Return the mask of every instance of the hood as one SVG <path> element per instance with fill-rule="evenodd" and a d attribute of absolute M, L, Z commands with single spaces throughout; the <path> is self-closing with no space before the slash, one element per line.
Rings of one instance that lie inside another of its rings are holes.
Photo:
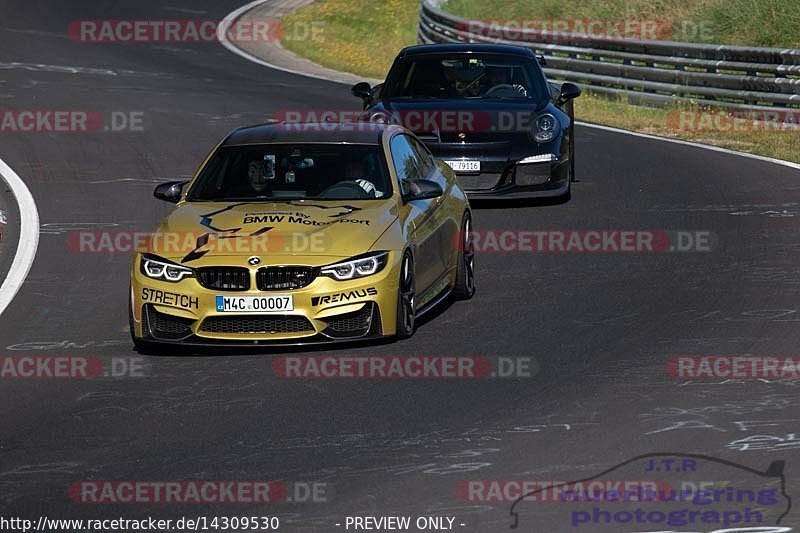
<path fill-rule="evenodd" d="M 193 267 L 213 257 L 226 256 L 248 257 L 253 256 L 316 256 L 349 257 L 367 252 L 399 214 L 394 199 L 376 200 L 338 201 L 294 200 L 282 202 L 238 203 L 203 202 L 182 204 L 166 218 L 154 235 L 150 246 L 152 253 Z"/>
<path fill-rule="evenodd" d="M 521 102 L 508 99 L 401 99 L 384 99 L 370 110 L 370 116 L 381 112 L 392 115 L 394 121 L 401 124 L 418 135 L 434 135 L 437 130 L 443 142 L 458 142 L 458 134 L 463 133 L 467 134 L 474 140 L 482 139 L 495 141 L 510 140 L 522 133 L 526 135 L 539 113 L 547 110 L 547 103 L 538 103 L 527 100 Z"/>
<path fill-rule="evenodd" d="M 547 102 L 536 102 L 528 99 L 522 100 L 517 99 L 483 98 L 459 98 L 455 99 L 439 98 L 420 99 L 404 98 L 389 98 L 379 101 L 375 108 L 382 107 L 388 110 L 409 110 L 413 109 L 426 110 L 481 110 L 489 112 L 506 111 L 526 111 L 533 112 L 545 106 Z"/>

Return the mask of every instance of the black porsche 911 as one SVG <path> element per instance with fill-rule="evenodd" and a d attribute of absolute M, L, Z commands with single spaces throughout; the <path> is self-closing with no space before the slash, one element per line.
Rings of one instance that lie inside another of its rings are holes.
<path fill-rule="evenodd" d="M 477 199 L 549 197 L 569 197 L 574 176 L 574 145 L 572 100 L 580 95 L 580 88 L 572 83 L 549 83 L 539 64 L 544 60 L 525 47 L 488 44 L 443 44 L 411 46 L 400 51 L 383 84 L 372 87 L 364 81 L 353 86 L 352 93 L 364 101 L 364 119 L 376 122 L 399 122 L 422 138 L 436 158 L 446 161 L 455 171 L 463 187 L 471 198 Z"/>

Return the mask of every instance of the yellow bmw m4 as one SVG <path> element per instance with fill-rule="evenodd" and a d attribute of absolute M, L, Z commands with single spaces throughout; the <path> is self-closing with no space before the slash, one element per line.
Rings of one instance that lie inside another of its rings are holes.
<path fill-rule="evenodd" d="M 422 142 L 401 126 L 364 123 L 263 124 L 234 131 L 212 151 L 191 181 L 160 184 L 153 195 L 178 205 L 135 256 L 131 272 L 130 301 L 130 330 L 138 349 L 151 349 L 167 343 L 195 345 L 284 345 L 358 340 L 392 336 L 405 339 L 414 333 L 416 319 L 446 298 L 469 299 L 475 291 L 471 209 L 449 166 L 436 160 Z"/>

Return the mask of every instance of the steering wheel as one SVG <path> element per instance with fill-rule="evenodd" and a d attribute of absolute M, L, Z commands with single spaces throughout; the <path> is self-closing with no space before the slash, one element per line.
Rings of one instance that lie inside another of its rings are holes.
<path fill-rule="evenodd" d="M 507 91 L 512 93 L 516 95 L 520 94 L 518 90 L 510 84 L 498 84 L 488 89 L 484 94 L 484 96 L 492 96 L 494 93 L 499 92 Z"/>
<path fill-rule="evenodd" d="M 320 193 L 320 197 L 334 199 L 367 199 L 374 198 L 368 192 L 357 183 L 354 181 L 349 180 L 339 182 L 327 188 Z"/>

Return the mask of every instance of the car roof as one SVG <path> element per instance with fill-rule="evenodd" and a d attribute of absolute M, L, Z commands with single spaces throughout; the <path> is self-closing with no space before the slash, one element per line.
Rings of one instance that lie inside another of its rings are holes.
<path fill-rule="evenodd" d="M 263 124 L 244 127 L 234 131 L 223 141 L 222 146 L 227 146 L 268 143 L 315 143 L 366 144 L 379 145 L 385 131 L 392 127 L 387 125 L 367 122 L 348 122 L 340 123 L 336 122 L 316 123 L 282 123 Z"/>
<path fill-rule="evenodd" d="M 417 45 L 406 47 L 399 53 L 399 57 L 421 54 L 450 53 L 492 53 L 505 54 L 529 57 L 534 57 L 535 55 L 532 50 L 521 46 L 500 44 L 474 43 L 464 43 L 462 44 L 435 44 Z"/>

